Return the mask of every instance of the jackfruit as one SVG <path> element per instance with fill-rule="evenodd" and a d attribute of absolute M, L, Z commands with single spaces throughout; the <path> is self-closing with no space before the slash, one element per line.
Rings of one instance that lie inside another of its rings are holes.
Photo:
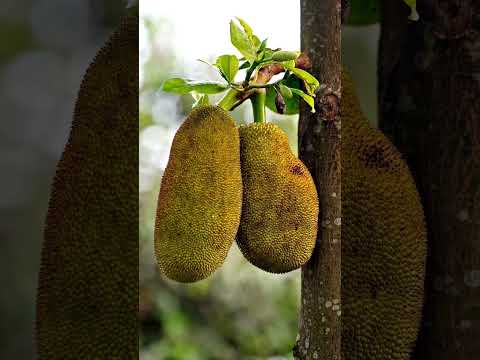
<path fill-rule="evenodd" d="M 84 76 L 77 99 L 70 135 L 57 169 L 53 184 L 46 222 L 37 296 L 36 337 L 39 360 L 97 359 L 138 359 L 138 333 L 137 324 L 138 302 L 138 222 L 136 214 L 138 207 L 138 8 L 123 18 L 120 25 L 97 55 Z"/>
<path fill-rule="evenodd" d="M 342 79 L 341 117 L 342 121 L 342 259 L 342 359 L 397 360 L 409 360 L 418 331 L 423 301 L 426 252 L 426 230 L 421 202 L 409 169 L 400 154 L 381 132 L 371 127 L 363 114 L 350 77 L 344 73 Z"/>
<path fill-rule="evenodd" d="M 171 149 L 169 160 L 162 179 L 158 201 L 155 229 L 155 252 L 160 271 L 169 278 L 181 282 L 193 282 L 206 278 L 222 265 L 235 238 L 239 225 L 242 200 L 242 185 L 238 129 L 229 113 L 217 106 L 201 106 L 192 110 L 175 135 Z"/>
<path fill-rule="evenodd" d="M 237 243 L 244 256 L 254 265 L 266 271 L 274 273 L 284 273 L 298 268 L 308 261 L 312 253 L 316 240 L 319 209 L 316 187 L 306 166 L 291 153 L 286 135 L 277 125 L 270 123 L 255 123 L 240 127 L 240 146 L 243 186 L 243 200 L 241 221 L 237 238 Z"/>

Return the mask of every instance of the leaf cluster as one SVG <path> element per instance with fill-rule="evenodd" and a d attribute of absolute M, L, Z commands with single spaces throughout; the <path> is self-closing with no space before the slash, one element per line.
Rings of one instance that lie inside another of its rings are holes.
<path fill-rule="evenodd" d="M 203 60 L 199 60 L 217 69 L 224 82 L 205 81 L 177 78 L 167 79 L 163 85 L 163 91 L 183 95 L 190 93 L 196 99 L 195 106 L 209 104 L 208 95 L 223 93 L 230 88 L 240 92 L 247 92 L 259 88 L 265 88 L 267 92 L 267 99 L 274 98 L 280 96 L 285 100 L 287 114 L 299 113 L 299 100 L 302 99 L 309 104 L 314 113 L 314 100 L 315 94 L 320 85 L 317 79 L 306 71 L 296 67 L 296 60 L 301 52 L 268 48 L 268 39 L 261 40 L 254 34 L 252 29 L 242 18 L 237 18 L 238 23 L 232 20 L 230 24 L 230 41 L 241 55 L 224 54 L 217 57 L 215 63 L 211 64 Z M 279 81 L 260 84 L 255 82 L 255 75 L 260 69 L 273 64 L 280 64 L 285 71 L 284 77 Z M 275 101 L 267 101 L 267 105 L 271 110 L 283 113 L 275 105 Z M 245 74 L 242 81 L 236 81 L 241 70 Z"/>

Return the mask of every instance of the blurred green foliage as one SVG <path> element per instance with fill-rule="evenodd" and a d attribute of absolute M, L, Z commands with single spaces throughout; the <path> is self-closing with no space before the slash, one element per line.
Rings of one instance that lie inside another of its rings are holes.
<path fill-rule="evenodd" d="M 139 129 L 140 131 L 149 126 L 153 124 L 153 118 L 151 113 L 143 111 L 140 111 L 139 116 Z"/>

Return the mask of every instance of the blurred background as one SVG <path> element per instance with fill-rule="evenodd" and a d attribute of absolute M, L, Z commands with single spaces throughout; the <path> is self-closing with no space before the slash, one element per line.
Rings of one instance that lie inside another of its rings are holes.
<path fill-rule="evenodd" d="M 97 51 L 117 24 L 126 4 L 123 0 L 3 0 L 0 7 L 0 238 L 0 359 L 30 360 L 36 358 L 33 339 L 36 289 L 44 222 L 49 199 L 50 187 L 56 166 L 68 136 L 76 96 L 83 74 Z"/>
<path fill-rule="evenodd" d="M 238 54 L 229 41 L 229 21 L 237 16 L 246 20 L 261 39 L 268 37 L 270 47 L 281 47 L 288 50 L 298 50 L 300 46 L 300 2 L 296 0 L 283 1 L 280 8 L 277 1 L 267 0 L 262 1 L 246 0 L 238 3 L 212 0 L 207 3 L 184 0 L 161 2 L 154 0 L 142 0 L 140 8 L 140 62 L 139 187 L 140 275 L 140 360 L 169 359 L 289 359 L 296 337 L 300 295 L 300 270 L 284 275 L 272 275 L 253 267 L 241 255 L 236 245 L 233 246 L 224 265 L 210 278 L 191 285 L 178 284 L 162 277 L 157 271 L 153 251 L 153 228 L 157 198 L 162 174 L 167 163 L 172 139 L 177 129 L 191 108 L 193 98 L 173 96 L 160 91 L 162 82 L 170 77 L 222 80 L 212 68 L 196 59 L 212 62 L 221 54 Z M 365 112 L 376 125 L 376 57 L 379 26 L 343 28 L 343 62 L 354 78 Z M 269 111 L 268 120 L 277 123 L 288 135 L 292 149 L 297 152 L 297 117 L 276 115 Z M 233 112 L 238 124 L 253 121 L 249 104 L 245 104 Z"/>

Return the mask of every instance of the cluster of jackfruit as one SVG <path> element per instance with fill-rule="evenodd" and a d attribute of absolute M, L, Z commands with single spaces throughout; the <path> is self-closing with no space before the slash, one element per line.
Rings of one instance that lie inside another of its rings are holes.
<path fill-rule="evenodd" d="M 50 200 L 44 235 L 37 301 L 36 337 L 39 359 L 138 359 L 137 313 L 138 309 L 138 226 L 136 217 L 138 194 L 138 126 L 138 8 L 133 8 L 123 19 L 119 28 L 99 52 L 85 74 L 75 107 L 75 112 L 69 139 L 57 169 Z"/>
<path fill-rule="evenodd" d="M 423 300 L 426 253 L 426 232 L 422 207 L 414 182 L 405 162 L 399 153 L 383 134 L 371 127 L 362 112 L 351 79 L 346 73 L 342 75 L 342 218 L 342 349 L 342 358 L 364 360 L 405 360 L 409 359 L 418 331 Z"/>
<path fill-rule="evenodd" d="M 175 135 L 168 163 L 162 180 L 158 202 L 155 233 L 155 251 L 160 271 L 169 278 L 183 282 L 192 282 L 206 278 L 222 265 L 235 238 L 242 252 L 251 263 L 267 271 L 277 273 L 287 272 L 298 268 L 306 262 L 312 254 L 316 238 L 318 215 L 318 201 L 316 189 L 308 169 L 291 153 L 286 135 L 274 124 L 254 124 L 237 129 L 229 113 L 216 106 L 202 106 L 193 110 Z"/>

